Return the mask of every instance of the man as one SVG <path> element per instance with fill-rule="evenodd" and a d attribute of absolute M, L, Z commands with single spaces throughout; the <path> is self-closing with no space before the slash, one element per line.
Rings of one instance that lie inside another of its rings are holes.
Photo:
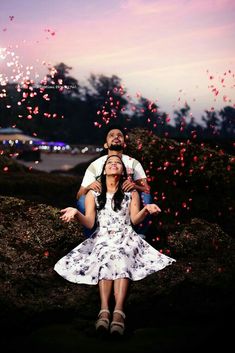
<path fill-rule="evenodd" d="M 126 145 L 125 142 L 125 134 L 123 130 L 120 126 L 116 125 L 110 125 L 106 131 L 104 147 L 107 151 L 106 155 L 102 156 L 91 163 L 88 167 L 86 171 L 79 190 L 77 193 L 77 207 L 79 211 L 85 214 L 85 196 L 88 191 L 91 190 L 98 192 L 102 191 L 101 190 L 101 185 L 99 181 L 99 177 L 101 174 L 103 166 L 108 156 L 113 155 L 117 155 L 121 157 L 126 167 L 128 175 L 128 179 L 123 183 L 122 188 L 124 192 L 129 192 L 135 189 L 139 192 L 142 200 L 143 204 L 151 203 L 150 187 L 148 186 L 146 175 L 142 166 L 139 161 L 122 153 Z M 94 230 L 94 227 L 92 230 L 84 229 L 84 233 L 86 236 L 90 236 Z M 143 233 L 143 227 L 140 231 Z"/>

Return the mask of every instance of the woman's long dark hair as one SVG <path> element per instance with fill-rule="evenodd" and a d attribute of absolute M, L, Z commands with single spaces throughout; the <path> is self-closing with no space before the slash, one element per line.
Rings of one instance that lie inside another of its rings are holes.
<path fill-rule="evenodd" d="M 126 168 L 121 158 L 117 155 L 112 155 L 107 158 L 103 167 L 102 172 L 100 176 L 101 188 L 101 194 L 97 197 L 98 203 L 98 210 L 99 210 L 103 209 L 106 203 L 106 194 L 107 190 L 106 181 L 106 176 L 104 173 L 107 162 L 109 158 L 114 157 L 114 156 L 119 158 L 121 162 L 123 167 L 123 171 L 120 177 L 117 190 L 113 196 L 112 201 L 112 207 L 114 211 L 117 211 L 121 209 L 121 204 L 124 197 L 124 193 L 122 189 L 122 185 L 123 183 L 127 178 L 127 173 Z"/>

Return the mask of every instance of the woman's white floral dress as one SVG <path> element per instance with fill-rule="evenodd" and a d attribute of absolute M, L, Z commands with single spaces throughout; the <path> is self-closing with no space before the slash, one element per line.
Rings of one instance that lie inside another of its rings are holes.
<path fill-rule="evenodd" d="M 107 199 L 105 207 L 101 210 L 97 212 L 97 228 L 90 238 L 85 240 L 55 264 L 54 268 L 56 272 L 70 282 L 95 285 L 100 279 L 114 280 L 120 278 L 128 278 L 134 281 L 140 280 L 149 275 L 160 270 L 174 262 L 175 260 L 161 253 L 155 249 L 138 235 L 132 228 L 129 213 L 129 206 L 131 198 L 131 193 L 125 193 L 121 210 L 116 212 L 111 208 L 113 194 L 107 192 Z M 97 193 L 93 192 L 97 205 Z"/>

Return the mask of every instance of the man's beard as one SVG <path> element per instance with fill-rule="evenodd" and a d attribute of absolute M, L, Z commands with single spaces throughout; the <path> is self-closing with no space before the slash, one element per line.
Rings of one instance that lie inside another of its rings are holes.
<path fill-rule="evenodd" d="M 121 145 L 115 145 L 111 144 L 108 148 L 109 150 L 114 151 L 122 151 L 123 150 L 123 146 Z"/>

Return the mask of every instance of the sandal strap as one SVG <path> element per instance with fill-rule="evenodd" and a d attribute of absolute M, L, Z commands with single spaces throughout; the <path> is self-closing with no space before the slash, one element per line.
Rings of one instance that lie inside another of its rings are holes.
<path fill-rule="evenodd" d="M 111 327 L 115 326 L 119 326 L 123 328 L 125 327 L 124 323 L 115 321 L 112 321 L 111 323 Z"/>
<path fill-rule="evenodd" d="M 117 313 L 121 315 L 124 320 L 126 317 L 126 316 L 123 311 L 116 309 L 118 310 L 114 310 L 113 313 Z"/>
<path fill-rule="evenodd" d="M 105 318 L 101 318 L 97 320 L 96 323 L 97 324 L 102 322 L 106 322 L 104 323 L 109 324 L 109 319 Z"/>
<path fill-rule="evenodd" d="M 106 313 L 110 314 L 110 311 L 107 309 L 101 309 L 98 315 L 98 318 L 102 313 Z"/>

